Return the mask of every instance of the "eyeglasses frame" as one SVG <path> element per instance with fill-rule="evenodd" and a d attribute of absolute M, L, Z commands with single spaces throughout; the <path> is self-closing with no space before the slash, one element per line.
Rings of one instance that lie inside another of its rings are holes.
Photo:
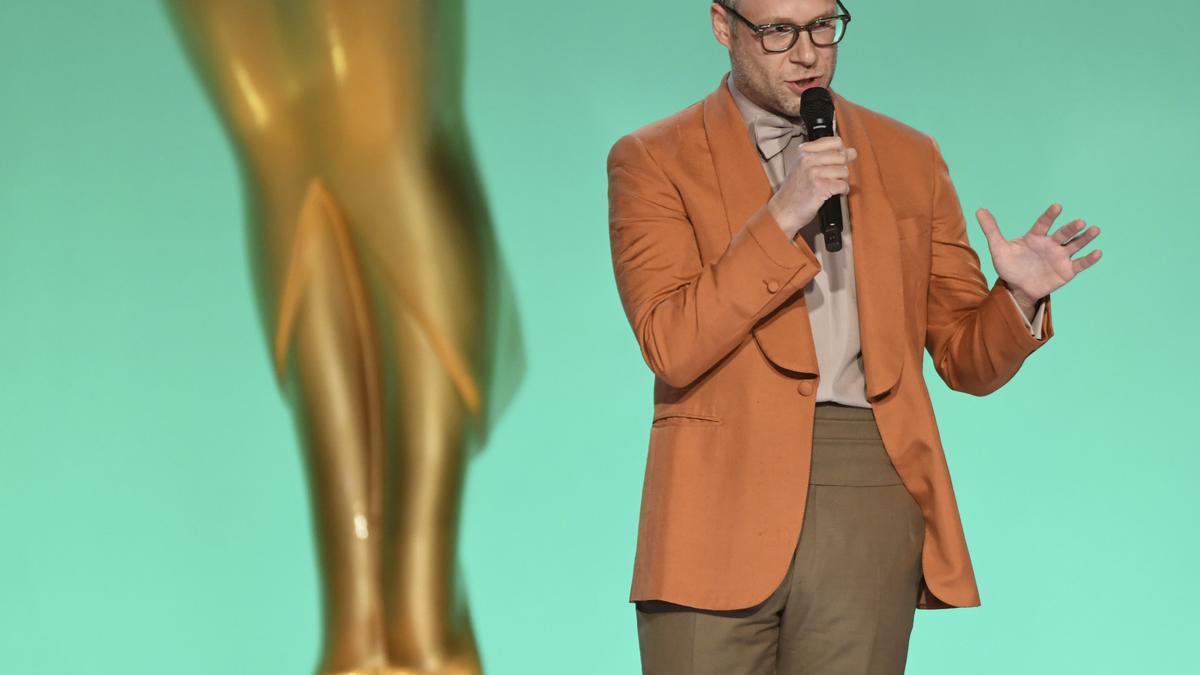
<path fill-rule="evenodd" d="M 844 37 L 852 17 L 849 11 L 840 0 L 835 0 L 840 10 L 839 14 L 817 18 L 813 21 L 802 26 L 790 23 L 771 23 L 759 25 L 754 23 L 720 0 L 713 0 L 713 2 L 732 14 L 747 25 L 757 37 L 764 50 L 770 53 L 785 53 L 794 47 L 801 32 L 809 33 L 809 37 L 815 47 L 827 47 L 837 45 Z M 844 20 L 845 24 L 842 35 L 837 41 L 826 45 L 818 44 L 812 37 L 810 29 L 818 24 L 831 19 L 839 19 Z M 764 31 L 777 27 L 788 27 L 793 29 L 791 42 L 785 49 L 777 50 L 767 49 L 762 40 Z"/>

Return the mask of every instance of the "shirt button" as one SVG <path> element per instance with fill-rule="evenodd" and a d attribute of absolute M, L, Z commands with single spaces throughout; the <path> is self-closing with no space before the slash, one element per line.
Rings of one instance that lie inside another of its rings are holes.
<path fill-rule="evenodd" d="M 776 293 L 779 289 L 779 283 L 775 280 L 768 280 L 766 283 L 767 290 L 771 293 Z"/>
<path fill-rule="evenodd" d="M 800 394 L 804 396 L 810 396 L 814 390 L 814 386 L 811 380 L 805 380 L 800 382 L 797 389 Z"/>

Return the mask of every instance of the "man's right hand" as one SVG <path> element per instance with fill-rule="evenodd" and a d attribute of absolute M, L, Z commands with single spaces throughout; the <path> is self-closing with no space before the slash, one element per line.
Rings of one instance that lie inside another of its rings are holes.
<path fill-rule="evenodd" d="M 857 158 L 857 151 L 852 148 L 845 148 L 839 136 L 828 136 L 798 145 L 801 154 L 781 186 L 768 203 L 768 209 L 789 238 L 793 238 L 800 229 L 813 220 L 822 205 L 832 196 L 849 193 L 849 175 L 848 162 Z"/>

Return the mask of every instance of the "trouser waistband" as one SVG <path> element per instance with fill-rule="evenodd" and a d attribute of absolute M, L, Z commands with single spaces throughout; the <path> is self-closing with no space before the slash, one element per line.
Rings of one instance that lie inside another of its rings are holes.
<path fill-rule="evenodd" d="M 872 409 L 829 402 L 816 403 L 814 422 L 810 484 L 853 486 L 877 486 L 903 484 L 887 452 Z"/>

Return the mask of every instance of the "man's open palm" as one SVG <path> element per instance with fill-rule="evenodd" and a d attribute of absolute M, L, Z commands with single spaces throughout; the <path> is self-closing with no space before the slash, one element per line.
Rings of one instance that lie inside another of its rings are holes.
<path fill-rule="evenodd" d="M 1062 286 L 1100 259 L 1102 252 L 1098 249 L 1076 259 L 1072 259 L 1073 255 L 1098 236 L 1100 227 L 1094 226 L 1079 234 L 1086 226 L 1084 219 L 1076 219 L 1060 227 L 1051 235 L 1046 234 L 1062 209 L 1061 204 L 1054 203 L 1042 214 L 1027 233 L 1013 240 L 1005 240 L 992 214 L 986 209 L 980 207 L 975 214 L 985 234 L 995 270 L 1015 294 L 1023 294 L 1031 301 L 1036 301 Z"/>

